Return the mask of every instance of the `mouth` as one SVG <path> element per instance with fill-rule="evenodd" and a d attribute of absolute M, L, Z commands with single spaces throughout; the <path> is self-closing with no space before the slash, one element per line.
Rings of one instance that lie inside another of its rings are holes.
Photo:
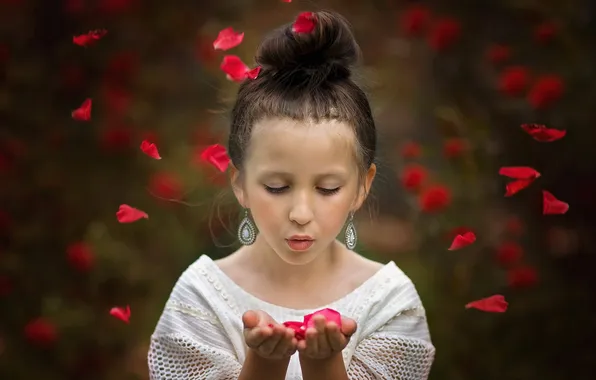
<path fill-rule="evenodd" d="M 290 238 L 285 240 L 290 249 L 294 251 L 304 251 L 309 249 L 314 243 L 314 239 L 308 236 L 293 236 Z"/>

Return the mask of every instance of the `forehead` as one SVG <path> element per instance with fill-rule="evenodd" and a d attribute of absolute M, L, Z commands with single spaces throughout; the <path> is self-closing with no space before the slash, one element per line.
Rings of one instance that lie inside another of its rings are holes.
<path fill-rule="evenodd" d="M 257 122 L 254 127 L 251 138 L 247 166 L 255 166 L 260 167 L 267 166 L 271 169 L 288 170 L 315 171 L 342 167 L 347 170 L 346 166 L 355 165 L 355 136 L 351 127 L 346 123 L 332 120 L 316 122 L 306 121 L 297 121 L 285 118 L 270 118 Z"/>

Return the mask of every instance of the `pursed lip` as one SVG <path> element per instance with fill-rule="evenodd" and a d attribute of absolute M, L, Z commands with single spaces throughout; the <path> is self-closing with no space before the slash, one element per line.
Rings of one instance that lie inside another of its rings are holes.
<path fill-rule="evenodd" d="M 286 240 L 303 241 L 310 241 L 314 240 L 311 236 L 305 235 L 294 235 L 289 238 Z"/>

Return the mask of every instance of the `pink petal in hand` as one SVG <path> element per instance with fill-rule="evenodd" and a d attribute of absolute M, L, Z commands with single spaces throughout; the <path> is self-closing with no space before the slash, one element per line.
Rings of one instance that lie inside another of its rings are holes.
<path fill-rule="evenodd" d="M 304 320 L 303 324 L 305 325 L 306 329 L 314 326 L 313 317 L 317 315 L 324 315 L 326 322 L 335 322 L 341 331 L 342 323 L 341 314 L 334 310 L 329 308 L 325 308 L 304 316 Z"/>

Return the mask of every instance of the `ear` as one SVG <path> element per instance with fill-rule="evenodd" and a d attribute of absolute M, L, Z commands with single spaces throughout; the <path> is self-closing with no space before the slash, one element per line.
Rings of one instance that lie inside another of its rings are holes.
<path fill-rule="evenodd" d="M 368 196 L 370 192 L 371 187 L 376 174 L 377 169 L 375 164 L 373 162 L 369 168 L 359 190 L 357 198 L 355 202 L 353 210 L 358 210 L 362 205 Z"/>
<path fill-rule="evenodd" d="M 250 208 L 248 204 L 248 200 L 244 189 L 243 178 L 239 170 L 230 162 L 229 168 L 231 185 L 235 196 L 240 205 L 244 208 Z"/>

